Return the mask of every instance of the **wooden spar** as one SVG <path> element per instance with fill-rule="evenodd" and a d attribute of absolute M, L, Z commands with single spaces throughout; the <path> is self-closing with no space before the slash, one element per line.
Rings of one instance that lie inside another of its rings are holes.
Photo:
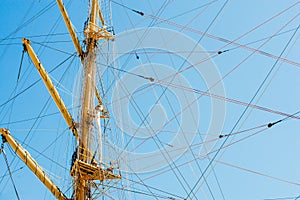
<path fill-rule="evenodd" d="M 57 3 L 64 20 L 65 23 L 69 32 L 74 45 L 78 55 L 81 61 L 83 61 L 84 54 L 78 38 L 67 12 L 62 1 L 63 0 L 56 0 Z"/>
<path fill-rule="evenodd" d="M 0 128 L 0 132 L 2 136 L 3 138 L 4 136 L 4 141 L 8 143 L 12 148 L 15 152 L 29 168 L 36 176 L 49 190 L 58 200 L 66 200 L 68 199 L 60 190 L 56 185 L 46 174 L 43 170 L 38 164 L 24 148 L 13 138 L 8 130 L 4 128 Z"/>
<path fill-rule="evenodd" d="M 49 92 L 53 99 L 63 116 L 66 122 L 70 128 L 76 138 L 78 139 L 78 134 L 77 130 L 75 126 L 75 123 L 69 112 L 66 107 L 58 92 L 54 86 L 50 78 L 45 69 L 39 60 L 33 49 L 30 44 L 30 41 L 24 38 L 22 39 L 23 43 L 25 46 L 26 50 L 35 66 L 37 69 Z"/>

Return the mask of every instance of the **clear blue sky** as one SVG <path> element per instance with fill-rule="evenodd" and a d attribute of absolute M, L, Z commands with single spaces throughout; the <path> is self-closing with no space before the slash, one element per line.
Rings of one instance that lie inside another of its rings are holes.
<path fill-rule="evenodd" d="M 109 190 L 116 199 L 160 199 L 169 198 L 216 199 L 236 200 L 243 199 L 296 199 L 300 194 L 299 156 L 300 152 L 300 115 L 284 118 L 288 115 L 300 111 L 300 56 L 300 32 L 297 28 L 300 23 L 300 2 L 293 0 L 278 1 L 264 0 L 241 1 L 225 0 L 202 1 L 180 0 L 153 1 L 149 0 L 133 1 L 117 0 L 111 3 L 113 27 L 116 35 L 115 43 L 120 45 L 115 58 L 117 71 L 102 66 L 105 100 L 112 117 L 109 127 L 111 132 L 108 136 L 118 146 L 124 140 L 127 151 L 133 151 L 137 157 L 127 157 L 125 162 L 121 162 L 124 179 L 114 187 L 123 187 L 124 191 L 117 194 L 114 189 Z M 0 127 L 8 128 L 16 139 L 23 145 L 67 195 L 71 195 L 71 181 L 69 174 L 71 155 L 75 147 L 75 140 L 44 86 L 38 74 L 25 52 L 22 63 L 22 37 L 28 37 L 47 71 L 55 69 L 50 75 L 60 94 L 76 120 L 76 110 L 72 111 L 76 95 L 74 83 L 78 72 L 82 68 L 78 57 L 70 57 L 75 51 L 55 1 L 13 1 L 3 0 L 0 6 L 0 76 Z M 51 195 L 30 171 L 6 144 L 5 149 L 20 199 L 53 199 Z M 88 11 L 87 0 L 64 2 L 82 43 L 84 25 Z M 6 173 L 7 169 L 4 159 L 0 154 L 0 199 L 16 199 L 12 183 Z M 186 137 L 195 136 L 181 152 L 178 139 L 180 135 Z M 170 160 L 166 158 L 179 148 L 180 156 Z M 132 94 L 121 101 L 112 94 L 114 90 L 121 96 Z M 208 156 L 202 156 L 204 144 L 210 147 Z M 171 32 L 177 34 L 180 39 L 171 40 L 168 36 Z M 155 78 L 153 83 L 134 74 Z M 163 152 L 169 151 L 156 157 L 150 157 L 154 151 Z M 147 35 L 151 28 L 155 28 L 157 35 Z M 130 169 L 140 170 L 145 168 L 152 170 L 132 173 Z M 284 120 L 267 129 L 266 124 Z M 131 10 L 144 11 L 143 17 Z M 119 85 L 110 78 L 119 78 Z M 133 30 L 142 28 L 146 34 Z M 108 16 L 108 6 L 102 10 Z M 106 60 L 101 56 L 100 63 L 105 64 Z M 124 31 L 129 31 L 128 36 L 124 36 Z M 179 74 L 174 76 L 179 69 Z"/>

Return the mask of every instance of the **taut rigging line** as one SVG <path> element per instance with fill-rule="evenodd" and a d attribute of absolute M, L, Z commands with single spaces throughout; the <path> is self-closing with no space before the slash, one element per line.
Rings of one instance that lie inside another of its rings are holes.
<path fill-rule="evenodd" d="M 4 159 L 7 166 L 7 167 L 11 181 L 12 181 L 13 187 L 18 200 L 20 200 L 20 198 L 18 194 L 18 192 L 13 179 L 11 170 L 10 169 L 9 162 L 8 162 L 6 154 L 4 150 L 4 144 L 6 141 L 5 137 L 2 136 L 2 142 L 0 150 L 0 154 L 3 154 Z"/>

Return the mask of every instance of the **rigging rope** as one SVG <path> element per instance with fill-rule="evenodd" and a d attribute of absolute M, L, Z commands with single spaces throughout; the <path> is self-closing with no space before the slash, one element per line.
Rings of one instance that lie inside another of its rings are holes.
<path fill-rule="evenodd" d="M 2 137 L 2 139 L 3 143 L 1 144 L 0 155 L 2 152 L 5 161 L 6 163 L 10 178 L 12 182 L 14 190 L 18 200 L 20 200 L 20 196 L 19 198 L 18 192 L 13 179 L 11 170 L 10 169 L 9 162 L 8 162 L 6 154 L 4 150 L 4 144 L 6 141 L 4 137 Z"/>
<path fill-rule="evenodd" d="M 154 78 L 153 77 L 149 77 L 139 74 L 131 72 L 130 71 L 118 68 L 108 65 L 107 67 L 112 69 L 117 70 L 121 72 L 129 74 L 135 76 L 148 80 L 152 82 L 154 82 Z"/>
<path fill-rule="evenodd" d="M 26 52 L 26 47 L 23 43 L 23 49 L 22 53 L 21 60 L 20 64 L 17 78 L 17 82 L 18 82 L 20 77 L 22 65 L 25 52 Z"/>
<path fill-rule="evenodd" d="M 1 43 L 9 38 L 16 33 L 21 30 L 25 27 L 31 23 L 39 17 L 44 14 L 51 8 L 56 5 L 56 2 L 51 2 L 48 4 L 42 9 L 29 19 L 21 25 L 16 28 L 15 30 L 8 34 L 5 38 L 1 39 L 0 38 L 0 43 Z"/>
<path fill-rule="evenodd" d="M 269 178 L 280 181 L 280 182 L 284 182 L 293 185 L 300 186 L 300 183 L 289 181 L 291 180 L 287 180 L 280 178 L 276 177 L 265 174 L 252 170 L 244 168 L 228 163 L 222 162 L 224 161 L 217 160 L 213 160 L 213 162 L 222 164 L 223 165 L 224 165 L 235 168 L 252 173 Z M 170 171 L 170 169 L 166 169 L 166 170 L 158 172 L 159 173 L 155 174 L 143 179 L 145 181 L 147 180 L 155 177 L 165 173 L 169 171 Z M 178 167 L 182 167 L 185 166 L 185 165 L 195 161 L 195 159 L 191 159 L 191 160 L 185 162 L 178 165 Z M 200 159 L 204 157 L 200 156 L 196 159 Z"/>
<path fill-rule="evenodd" d="M 184 197 L 171 193 L 167 191 L 161 190 L 163 189 L 156 188 L 152 186 L 148 185 L 146 185 L 143 183 L 140 182 L 144 180 L 137 181 L 124 177 L 123 178 L 125 179 L 131 182 L 132 182 L 128 187 L 134 184 L 139 184 L 148 188 L 150 188 L 157 191 L 164 193 L 167 195 L 170 195 L 177 198 L 184 199 Z"/>
<path fill-rule="evenodd" d="M 33 129 L 36 124 L 38 123 L 38 119 L 40 119 L 42 115 L 42 113 L 46 108 L 51 98 L 49 97 L 41 111 L 31 127 L 25 138 L 22 143 L 23 144 L 27 139 L 29 135 Z M 4 104 L 0 105 L 0 107 L 5 105 L 11 101 L 12 100 L 13 100 L 18 96 L 33 86 L 41 80 L 42 79 L 39 79 L 36 81 L 28 87 L 26 88 L 22 91 L 16 95 L 5 102 Z M 50 72 L 49 70 L 49 74 L 59 68 L 64 63 L 71 58 L 74 57 L 75 53 L 74 54 L 70 56 L 66 59 L 53 68 Z M 16 157 L 13 158 L 12 163 L 14 162 Z M 0 180 L 0 184 L 2 182 L 3 178 Z"/>
<path fill-rule="evenodd" d="M 144 116 L 143 113 L 137 104 L 133 99 L 134 106 L 133 107 L 138 115 L 141 120 L 142 118 L 142 121 L 139 127 L 143 125 L 142 124 L 146 125 L 147 121 L 149 123 L 147 120 L 148 115 Z M 184 177 L 183 177 L 181 172 L 180 172 L 174 163 L 171 163 L 176 167 L 173 167 L 170 163 L 169 166 L 172 170 L 178 181 L 181 185 L 183 189 L 187 192 L 182 182 L 177 175 L 175 170 L 177 170 L 177 174 L 178 172 L 180 174 L 182 178 L 188 186 L 189 188 L 189 186 L 186 181 Z M 161 145 L 163 148 L 164 150 L 164 145 L 163 145 L 161 140 L 156 136 L 154 137 L 152 137 L 152 138 L 157 146 Z M 170 2 L 166 1 L 165 2 L 158 12 L 158 14 L 161 14 L 163 10 Z M 128 142 L 126 144 L 124 149 L 127 147 L 133 138 L 137 131 L 135 131 L 135 132 Z M 167 155 L 166 155 L 162 153 L 162 154 L 167 161 L 168 161 L 167 157 L 165 156 L 169 156 L 167 150 L 166 152 Z M 163 96 L 161 95 L 158 99 L 157 102 Z M 153 19 L 151 23 L 152 25 L 155 19 Z M 138 57 L 135 58 L 139 59 Z M 197 199 L 196 195 L 195 198 Z M 144 35 L 143 37 L 145 37 Z M 141 112 L 138 112 L 139 111 Z M 152 131 L 153 133 L 153 130 Z"/>
<path fill-rule="evenodd" d="M 269 71 L 265 78 L 262 82 L 253 96 L 249 102 L 249 104 L 251 104 L 262 88 L 264 84 L 276 66 L 280 59 L 278 59 L 277 59 Z M 204 172 L 206 172 L 211 165 L 213 161 L 217 156 L 221 150 L 223 147 L 224 149 L 225 144 L 228 139 L 228 137 L 226 137 L 226 138 L 219 149 L 216 152 L 212 159 L 207 166 Z M 296 34 L 300 26 L 300 25 L 299 25 L 290 38 L 285 46 L 281 52 L 279 56 L 279 58 L 281 58 L 283 54 L 289 45 Z M 230 136 L 245 114 L 249 107 L 250 106 L 247 106 L 242 113 L 233 127 L 229 134 Z M 191 192 L 187 197 L 188 198 L 191 194 L 192 192 L 197 186 L 203 177 L 204 175 L 203 173 L 195 184 Z M 300 15 L 299 14 L 295 16 L 297 17 L 292 18 L 289 22 L 290 22 Z M 268 128 L 272 126 L 272 124 L 267 126 L 269 127 Z M 275 124 L 279 122 L 278 120 Z M 286 26 L 288 24 L 287 22 Z"/>
<path fill-rule="evenodd" d="M 39 44 L 41 46 L 54 50 L 68 55 L 72 55 L 73 57 L 74 53 L 70 53 L 56 48 L 48 46 L 49 45 L 42 44 L 45 43 L 54 43 L 58 42 L 58 41 L 52 42 L 47 41 L 49 42 L 41 42 L 43 43 L 39 42 L 36 42 L 31 40 L 30 42 L 33 44 Z M 59 41 L 60 42 L 72 42 L 70 41 Z"/>
<path fill-rule="evenodd" d="M 130 8 L 127 6 L 125 6 L 125 5 L 112 0 L 111 2 L 112 2 L 120 6 L 122 6 L 122 7 L 132 11 L 142 16 L 144 16 L 144 13 L 140 11 Z"/>
<path fill-rule="evenodd" d="M 30 35 L 26 36 L 27 39 L 36 38 L 42 37 L 57 36 L 69 35 L 69 33 L 65 32 L 67 33 L 62 33 L 44 34 L 34 35 Z M 24 37 L 11 37 L 7 38 L 2 38 L 0 39 L 1 41 L 12 40 L 19 40 L 23 38 Z M 76 34 L 82 34 L 83 32 L 81 31 L 77 31 Z"/>
<path fill-rule="evenodd" d="M 10 102 L 15 99 L 22 94 L 35 85 L 40 81 L 42 80 L 40 79 L 38 79 L 26 88 L 12 97 L 11 97 L 3 103 L 0 106 L 0 108 L 6 105 Z M 68 57 L 63 61 L 56 66 L 51 70 L 49 71 L 49 75 L 50 74 L 56 70 L 60 67 L 63 65 L 61 64 L 63 64 L 71 58 L 75 56 L 77 54 L 75 53 L 73 54 Z"/>
<path fill-rule="evenodd" d="M 157 194 L 150 193 L 146 193 L 146 191 L 138 190 L 137 189 L 133 190 L 122 187 L 124 188 L 121 188 L 116 186 L 108 185 L 104 185 L 103 183 L 103 186 L 108 186 L 106 187 L 118 189 L 131 192 L 144 195 L 153 197 L 157 198 L 164 199 L 176 200 L 177 198 L 166 196 L 161 195 Z"/>
<path fill-rule="evenodd" d="M 218 13 L 207 28 L 208 29 L 204 32 L 207 32 L 219 15 L 225 6 L 228 1 L 227 0 Z M 148 115 L 142 117 L 144 117 L 142 121 L 142 122 L 139 127 L 147 121 L 146 118 L 147 120 Z M 125 146 L 125 149 L 131 141 L 133 137 L 137 131 L 135 131 L 135 132 L 131 138 L 130 139 Z M 167 86 L 165 90 L 163 91 L 162 95 L 161 95 L 158 97 L 157 102 L 159 101 L 165 92 L 168 86 Z M 157 139 L 163 147 L 164 148 L 164 146 L 162 144 L 162 143 L 159 138 L 155 135 L 155 139 L 156 137 Z M 175 169 L 177 169 L 179 174 L 181 175 L 181 173 L 178 169 L 176 165 L 173 163 L 175 165 Z M 199 38 L 198 43 L 201 41 L 204 36 L 203 34 L 200 39 Z M 179 70 L 181 70 L 183 66 L 186 61 L 184 62 L 183 62 Z M 189 184 L 186 183 L 189 189 L 191 189 L 189 185 Z M 173 78 L 171 81 L 172 82 L 175 77 L 174 75 Z M 177 176 L 174 170 L 175 177 L 176 176 L 177 178 Z M 157 145 L 157 141 L 155 140 L 154 141 Z M 197 199 L 196 195 L 194 193 L 195 198 Z M 181 73 L 181 71 L 180 71 L 177 73 L 175 74 Z M 184 181 L 186 180 L 184 179 L 186 178 L 182 177 Z M 168 152 L 166 152 L 167 154 L 168 156 Z M 172 168 L 171 164 L 170 167 Z M 138 56 L 137 59 L 139 59 Z M 139 114 L 138 111 L 137 114 Z M 185 189 L 184 186 L 183 189 Z M 178 177 L 177 179 L 179 180 Z M 212 196 L 214 199 L 213 195 Z M 154 139 L 153 137 L 152 139 Z M 176 120 L 176 117 L 175 118 Z M 201 172 L 201 169 L 200 170 Z"/>
<path fill-rule="evenodd" d="M 186 62 L 186 60 L 184 60 L 184 61 L 179 68 L 178 72 L 173 76 L 172 77 L 170 82 L 165 88 L 162 93 L 158 98 L 156 102 L 156 103 L 160 101 L 161 98 L 165 93 L 170 84 L 172 83 L 176 75 L 187 69 L 182 70 L 183 67 Z M 219 11 L 211 22 L 208 26 L 205 31 L 206 34 L 210 28 L 219 16 L 225 7 L 228 2 L 228 0 L 222 5 L 222 6 Z M 147 118 L 149 115 L 150 111 L 146 116 L 142 116 L 144 117 L 139 127 L 139 129 L 141 125 L 145 123 L 145 120 L 147 123 Z M 188 195 L 189 197 L 192 193 L 197 200 L 197 198 L 196 194 L 193 193 L 193 189 L 190 188 L 189 184 L 186 183 L 188 187 L 191 191 Z M 177 169 L 179 173 L 182 177 L 185 182 L 186 182 L 180 171 L 177 166 L 173 163 L 173 166 L 174 164 L 176 171 Z M 133 135 L 127 143 L 126 146 L 128 145 L 137 131 L 135 131 Z M 203 34 L 197 42 L 197 45 L 204 37 L 204 36 Z M 160 143 L 162 143 L 156 134 L 155 136 Z M 196 44 L 192 50 L 192 51 L 196 48 Z M 202 171 L 198 165 L 199 168 L 201 173 L 203 174 Z M 191 54 L 191 52 L 187 57 L 189 58 Z M 172 118 L 177 120 L 176 115 L 175 116 L 174 114 L 175 118 Z M 161 144 L 164 150 L 165 150 L 165 147 Z M 214 199 L 214 197 L 212 194 L 212 198 Z M 155 139 L 154 141 L 156 143 L 157 143 Z M 177 176 L 175 172 L 173 173 Z M 186 190 L 184 187 L 182 188 L 185 190 Z M 167 154 L 168 156 L 168 152 L 166 152 Z M 195 157 L 193 153 L 194 159 Z M 222 53 L 217 53 L 219 54 L 223 53 L 221 52 Z M 179 180 L 178 177 L 177 179 Z M 208 187 L 209 189 L 209 184 Z M 192 65 L 191 67 L 193 67 Z M 170 166 L 171 168 L 171 165 Z"/>
<path fill-rule="evenodd" d="M 261 50 L 246 46 L 249 44 L 241 44 L 236 42 L 239 40 L 260 27 L 278 17 L 284 13 L 298 4 L 299 3 L 296 3 L 277 14 L 273 16 L 257 26 L 252 29 L 246 33 L 239 37 L 234 40 L 230 40 L 210 34 L 206 32 L 202 32 L 198 30 L 178 24 L 174 22 L 167 19 L 163 19 L 158 17 L 154 15 L 146 15 L 147 18 L 155 19 L 161 23 L 165 23 L 194 33 L 223 42 L 228 44 L 221 48 L 221 49 L 226 47 L 229 45 L 235 45 L 236 47 L 229 49 L 228 49 L 224 51 L 232 50 L 236 48 L 243 48 L 260 54 L 269 57 L 276 59 L 280 59 L 282 61 L 298 67 L 300 67 L 300 63 L 295 62 L 285 58 L 280 58 L 276 56 Z M 271 36 L 270 38 L 272 38 L 285 32 L 281 32 Z M 287 31 L 288 32 L 296 29 L 294 29 Z M 221 52 L 222 54 L 222 51 L 218 51 Z"/>
<path fill-rule="evenodd" d="M 278 121 L 274 123 L 271 124 L 273 125 L 277 123 L 278 123 Z M 218 54 L 219 54 L 219 53 L 218 52 Z M 281 121 L 281 120 L 280 119 L 280 121 Z"/>

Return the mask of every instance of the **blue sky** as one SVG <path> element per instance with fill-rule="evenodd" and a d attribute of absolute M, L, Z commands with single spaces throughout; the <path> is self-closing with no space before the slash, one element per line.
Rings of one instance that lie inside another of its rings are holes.
<path fill-rule="evenodd" d="M 122 0 L 112 2 L 112 16 L 113 26 L 116 37 L 115 43 L 128 41 L 131 45 L 137 43 L 136 49 L 132 48 L 127 52 L 118 51 L 115 67 L 122 70 L 114 71 L 103 64 L 101 70 L 106 104 L 111 113 L 120 104 L 128 102 L 129 118 L 123 113 L 114 113 L 109 125 L 111 132 L 110 139 L 121 149 L 122 137 L 127 143 L 126 150 L 141 154 L 145 160 L 133 162 L 131 158 L 122 163 L 125 171 L 141 167 L 152 168 L 156 161 L 166 163 L 163 167 L 144 173 L 123 172 L 125 178 L 118 187 L 125 187 L 125 192 L 112 192 L 116 199 L 150 199 L 168 197 L 182 199 L 188 196 L 195 199 L 296 199 L 299 195 L 300 178 L 298 157 L 300 152 L 299 115 L 287 118 L 285 116 L 299 111 L 300 94 L 297 86 L 300 85 L 299 31 L 299 2 L 294 0 L 278 1 L 265 0 L 239 1 L 189 1 L 176 0 L 156 1 L 144 0 L 136 2 Z M 69 176 L 70 157 L 75 147 L 76 142 L 42 82 L 37 72 L 26 53 L 22 62 L 22 37 L 30 38 L 33 47 L 48 72 L 54 70 L 50 75 L 60 94 L 76 120 L 76 109 L 72 111 L 76 97 L 74 82 L 78 73 L 82 68 L 78 57 L 71 57 L 75 51 L 55 1 L 20 1 L 2 1 L 0 8 L 1 17 L 0 46 L 0 127 L 8 128 L 16 139 L 23 145 L 67 195 L 71 195 L 71 180 Z M 51 195 L 6 144 L 5 148 L 19 196 L 23 199 L 53 199 Z M 87 1 L 64 1 L 71 19 L 82 43 L 84 23 L 88 12 Z M 157 157 L 148 157 L 152 151 L 167 149 L 168 153 L 178 151 L 179 147 L 170 145 L 178 134 L 191 134 L 195 134 L 195 138 L 180 156 L 174 160 L 161 160 Z M 11 180 L 5 173 L 7 167 L 1 154 L 0 163 L 0 199 L 16 199 Z M 112 91 L 119 86 L 122 92 L 116 94 L 124 94 L 133 86 L 139 91 L 133 94 L 123 102 L 114 96 Z M 199 73 L 198 69 L 208 70 L 207 74 L 214 74 L 212 67 L 217 71 L 220 81 L 214 86 L 208 84 L 206 74 Z M 203 145 L 209 143 L 209 138 L 215 142 L 207 157 L 198 157 Z M 167 29 L 183 37 L 179 41 L 160 38 Z M 214 101 L 224 103 L 227 107 L 213 113 Z M 147 35 L 149 28 L 157 28 L 159 34 L 155 37 Z M 191 54 L 194 48 L 188 45 L 189 40 L 199 47 L 197 54 Z M 209 132 L 210 128 L 218 125 L 223 124 L 219 132 Z M 264 125 L 284 119 L 266 131 Z M 144 137 L 132 137 L 132 133 L 147 134 L 147 129 L 151 134 Z M 105 47 L 100 52 L 100 63 L 104 63 Z M 138 35 L 134 29 L 146 29 L 145 35 Z M 189 62 L 189 56 L 199 56 L 199 61 Z M 173 80 L 167 77 L 180 77 L 187 81 L 187 85 L 177 79 Z M 133 74 L 154 78 L 154 83 Z M 215 86 L 224 88 L 224 93 L 216 93 Z M 146 47 L 141 41 L 154 40 Z M 160 43 L 163 39 L 169 40 L 171 45 Z M 130 9 L 144 12 L 144 16 L 139 15 Z M 159 131 L 161 123 L 171 121 Z M 171 52 L 172 48 L 177 48 L 184 52 Z M 214 116 L 224 116 L 224 123 Z M 108 17 L 108 6 L 102 9 Z M 123 31 L 127 31 L 132 34 L 126 38 Z M 174 76 L 175 71 L 182 70 L 178 76 Z M 233 134 L 220 139 L 219 135 Z M 196 107 L 188 106 L 193 100 Z M 191 121 L 185 127 L 184 120 Z M 188 111 L 181 111 L 187 105 Z M 209 58 L 207 62 L 203 62 L 203 58 Z M 20 78 L 17 80 L 21 64 Z M 103 152 L 111 156 L 109 150 Z M 189 196 L 191 189 L 195 195 Z M 144 184 L 132 184 L 139 181 Z M 125 120 L 133 120 L 131 124 Z"/>

